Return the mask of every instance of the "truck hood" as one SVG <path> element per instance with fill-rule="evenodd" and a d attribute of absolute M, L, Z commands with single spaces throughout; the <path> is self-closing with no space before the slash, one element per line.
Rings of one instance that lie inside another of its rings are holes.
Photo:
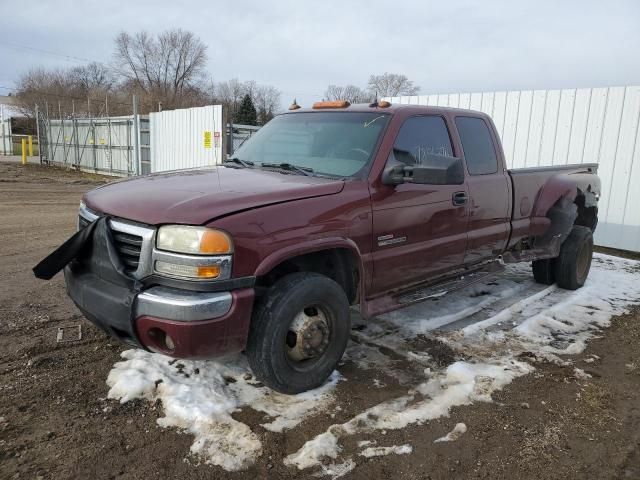
<path fill-rule="evenodd" d="M 171 223 L 198 225 L 235 212 L 273 204 L 340 193 L 345 181 L 292 174 L 285 174 L 257 169 L 220 167 L 202 169 L 186 170 L 156 174 L 119 181 L 95 189 L 85 194 L 83 200 L 88 207 L 94 211 L 151 225 Z"/>

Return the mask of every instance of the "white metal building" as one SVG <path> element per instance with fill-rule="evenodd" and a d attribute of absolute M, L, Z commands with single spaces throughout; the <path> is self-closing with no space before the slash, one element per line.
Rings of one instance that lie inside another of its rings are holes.
<path fill-rule="evenodd" d="M 478 110 L 491 115 L 501 137 L 508 165 L 512 168 L 577 163 L 599 163 L 598 173 L 602 181 L 602 196 L 599 209 L 599 225 L 594 239 L 598 245 L 640 252 L 640 86 L 618 87 L 555 90 L 513 91 L 409 96 L 387 98 L 393 103 L 442 106 Z"/>
<path fill-rule="evenodd" d="M 150 113 L 151 172 L 198 167 L 220 164 L 223 159 L 223 116 L 221 104 L 201 107 Z"/>

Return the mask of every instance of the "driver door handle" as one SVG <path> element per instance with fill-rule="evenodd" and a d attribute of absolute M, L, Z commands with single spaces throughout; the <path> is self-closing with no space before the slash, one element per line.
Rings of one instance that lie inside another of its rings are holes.
<path fill-rule="evenodd" d="M 452 198 L 452 202 L 454 206 L 459 206 L 466 205 L 468 201 L 468 196 L 467 192 L 462 191 L 453 193 Z"/>

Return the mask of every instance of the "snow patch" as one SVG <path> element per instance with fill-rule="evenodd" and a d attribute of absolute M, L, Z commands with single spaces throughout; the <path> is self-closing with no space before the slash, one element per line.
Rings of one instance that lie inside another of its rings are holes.
<path fill-rule="evenodd" d="M 161 399 L 165 416 L 157 420 L 161 427 L 175 427 L 190 433 L 195 437 L 190 452 L 207 463 L 218 465 L 229 471 L 241 470 L 249 467 L 262 452 L 262 445 L 259 438 L 247 425 L 232 418 L 231 414 L 246 405 L 269 416 L 269 421 L 261 425 L 266 429 L 277 432 L 295 427 L 308 415 L 325 409 L 333 400 L 332 391 L 340 377 L 336 371 L 327 383 L 318 389 L 293 396 L 280 394 L 257 384 L 250 374 L 245 358 L 240 355 L 214 361 L 176 361 L 162 355 L 139 350 L 129 350 L 120 354 L 124 360 L 115 364 L 107 379 L 107 384 L 111 387 L 107 396 L 123 403 L 136 398 L 143 398 L 153 401 Z"/>
<path fill-rule="evenodd" d="M 386 385 L 380 380 L 376 378 L 374 378 L 373 381 L 374 386 L 377 388 L 384 388 Z"/>
<path fill-rule="evenodd" d="M 593 377 L 588 373 L 587 373 L 583 370 L 578 368 L 574 368 L 574 377 L 577 379 L 582 380 L 586 380 Z"/>
<path fill-rule="evenodd" d="M 434 375 L 426 382 L 417 386 L 411 394 L 393 399 L 374 406 L 357 415 L 347 422 L 330 426 L 327 431 L 306 442 L 298 451 L 285 458 L 284 463 L 302 469 L 321 465 L 324 457 L 336 458 L 342 449 L 339 440 L 343 437 L 360 433 L 370 433 L 376 430 L 400 429 L 412 424 L 421 424 L 428 420 L 448 415 L 450 408 L 454 406 L 469 404 L 475 401 L 491 401 L 491 393 L 509 383 L 516 377 L 527 374 L 533 370 L 532 365 L 509 358 L 499 364 L 458 362 L 451 365 L 442 373 Z"/>
<path fill-rule="evenodd" d="M 361 456 L 370 458 L 371 457 L 383 456 L 391 454 L 395 454 L 399 455 L 408 454 L 412 453 L 413 449 L 411 445 L 405 444 L 407 445 L 384 447 L 369 447 L 363 450 L 359 455 Z"/>
<path fill-rule="evenodd" d="M 346 461 L 341 463 L 335 463 L 321 466 L 321 471 L 313 475 L 317 477 L 326 476 L 331 476 L 332 480 L 342 477 L 353 470 L 356 466 L 356 463 L 350 459 Z"/>
<path fill-rule="evenodd" d="M 444 436 L 434 440 L 434 443 L 446 442 L 455 441 L 461 437 L 467 430 L 466 424 L 462 423 L 457 423 L 452 431 L 451 431 Z"/>

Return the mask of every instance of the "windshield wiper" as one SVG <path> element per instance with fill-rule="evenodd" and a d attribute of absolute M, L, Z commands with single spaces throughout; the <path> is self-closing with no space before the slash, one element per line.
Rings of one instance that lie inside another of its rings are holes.
<path fill-rule="evenodd" d="M 278 168 L 284 170 L 293 171 L 308 176 L 313 176 L 314 170 L 309 167 L 303 167 L 288 163 L 284 162 L 282 163 L 262 163 L 260 167 L 274 168 Z"/>
<path fill-rule="evenodd" d="M 250 167 L 254 166 L 254 162 L 240 159 L 241 158 L 234 157 L 233 158 L 229 158 L 223 161 L 223 164 L 232 163 L 236 165 L 239 165 L 246 168 L 250 168 Z"/>

